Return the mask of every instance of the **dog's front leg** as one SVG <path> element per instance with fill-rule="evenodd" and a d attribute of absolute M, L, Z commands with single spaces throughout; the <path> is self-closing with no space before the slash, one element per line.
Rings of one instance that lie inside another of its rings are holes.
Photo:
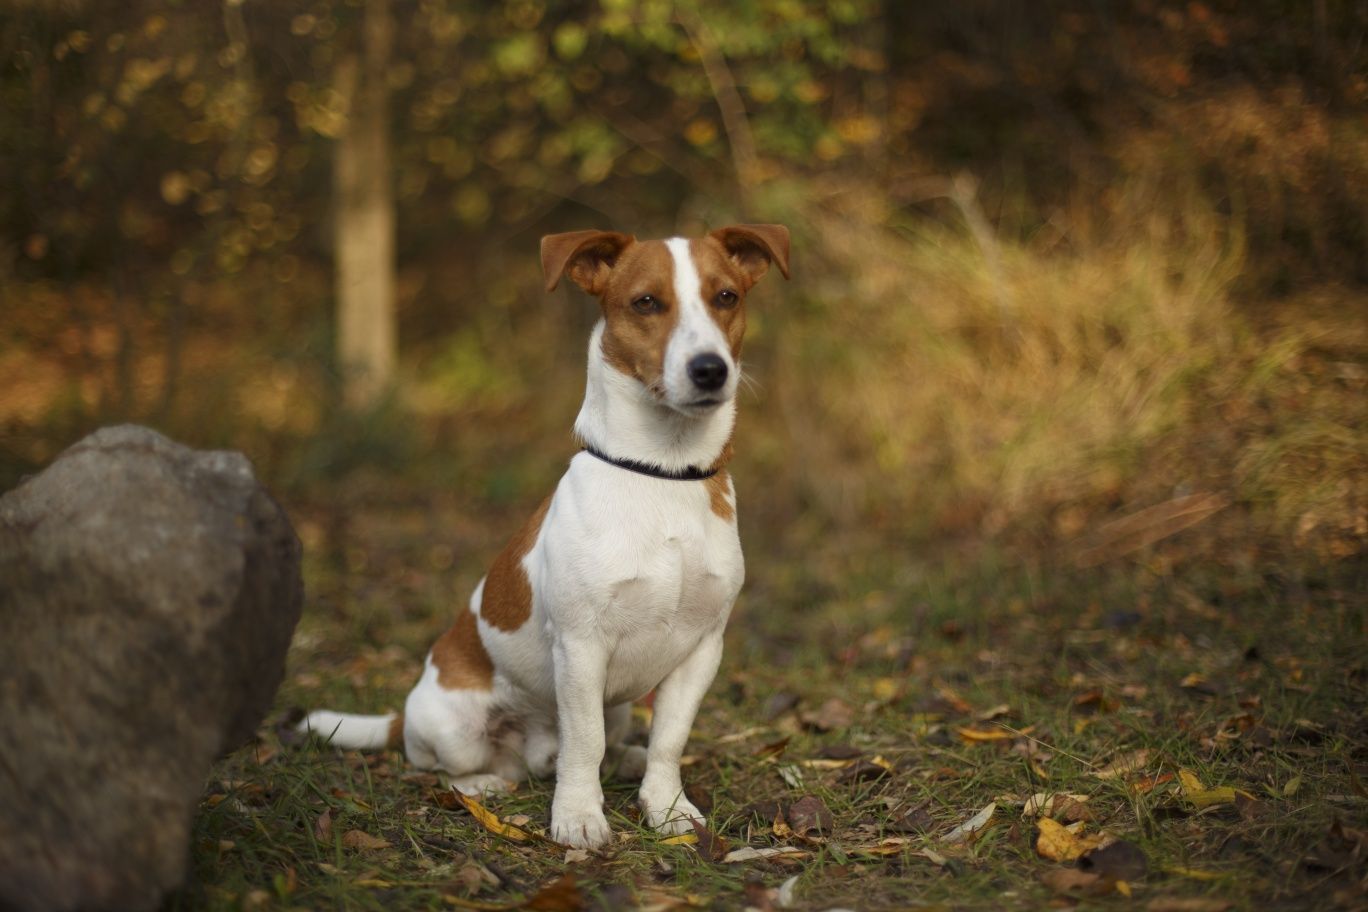
<path fill-rule="evenodd" d="M 600 767 L 605 751 L 604 695 L 607 659 L 603 645 L 593 639 L 558 637 L 553 647 L 554 671 L 558 712 L 559 752 L 557 762 L 557 782 L 552 805 L 551 839 L 564 845 L 582 848 L 595 848 L 609 841 L 610 831 L 603 810 L 603 797 L 600 779 Z"/>
<path fill-rule="evenodd" d="M 720 629 L 703 639 L 695 650 L 659 684 L 654 701 L 652 724 L 645 771 L 640 791 L 640 802 L 647 824 L 664 833 L 675 834 L 692 832 L 693 821 L 705 823 L 703 814 L 684 797 L 680 769 L 680 760 L 699 706 L 716 673 L 722 653 L 722 633 Z"/>

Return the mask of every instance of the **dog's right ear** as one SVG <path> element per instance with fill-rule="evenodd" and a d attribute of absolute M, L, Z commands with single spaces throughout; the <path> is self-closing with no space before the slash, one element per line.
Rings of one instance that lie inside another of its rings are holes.
<path fill-rule="evenodd" d="M 587 230 L 543 236 L 540 243 L 541 260 L 548 293 L 556 288 L 562 276 L 566 275 L 589 294 L 597 296 L 605 290 L 609 274 L 621 252 L 635 241 L 634 237 L 622 233 L 596 230 Z"/>

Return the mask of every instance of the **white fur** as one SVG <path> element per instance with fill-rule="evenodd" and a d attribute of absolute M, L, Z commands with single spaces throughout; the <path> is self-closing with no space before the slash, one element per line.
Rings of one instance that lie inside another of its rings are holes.
<path fill-rule="evenodd" d="M 576 455 L 556 488 L 537 539 L 522 562 L 533 592 L 531 616 L 520 628 L 507 633 L 478 620 L 478 630 L 496 670 L 491 691 L 445 690 L 430 660 L 406 703 L 404 735 L 407 755 L 416 766 L 445 769 L 463 790 L 488 790 L 507 780 L 557 771 L 550 836 L 563 844 L 595 848 L 610 839 L 599 776 L 606 760 L 624 773 L 643 773 L 640 801 L 647 823 L 667 833 L 685 832 L 703 815 L 682 796 L 679 762 L 692 722 L 720 661 L 723 630 L 745 574 L 735 520 L 715 515 L 704 482 L 657 479 L 613 466 L 585 452 Z M 585 399 L 574 428 L 583 441 L 604 453 L 674 469 L 711 466 L 729 440 L 734 422 L 734 379 L 729 380 L 722 405 L 688 414 L 656 401 L 640 383 L 611 367 L 601 353 L 602 321 L 591 334 Z M 685 241 L 669 241 L 683 313 L 667 350 L 668 375 L 694 354 L 713 349 L 736 371 L 724 339 L 698 298 L 698 277 Z M 622 746 L 630 720 L 630 703 L 656 688 L 649 750 Z M 354 718 L 316 712 L 303 724 L 324 735 L 342 720 L 332 741 L 343 746 L 364 746 L 351 738 Z M 478 617 L 483 582 L 467 606 Z M 373 746 L 375 728 L 367 728 L 366 746 Z"/>
<path fill-rule="evenodd" d="M 690 403 L 703 398 L 720 400 L 730 403 L 736 391 L 739 373 L 722 330 L 709 313 L 707 305 L 702 299 L 700 277 L 690 252 L 689 241 L 683 238 L 672 238 L 665 242 L 672 257 L 674 268 L 674 290 L 679 313 L 678 322 L 666 349 L 663 368 L 663 380 L 667 402 L 674 407 L 687 409 Z M 688 376 L 687 365 L 695 356 L 711 353 L 722 358 L 728 369 L 726 384 L 719 390 L 703 394 L 698 391 Z"/>

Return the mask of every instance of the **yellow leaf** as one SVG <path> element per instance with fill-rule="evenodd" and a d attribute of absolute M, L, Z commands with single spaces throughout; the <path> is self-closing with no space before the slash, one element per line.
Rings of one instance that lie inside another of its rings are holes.
<path fill-rule="evenodd" d="M 364 887 L 368 887 L 382 889 L 388 889 L 394 885 L 387 881 L 379 879 L 368 878 L 354 881 L 354 885 Z"/>
<path fill-rule="evenodd" d="M 1296 794 L 1300 787 L 1302 782 L 1302 777 L 1298 774 L 1288 781 L 1284 786 L 1282 792 L 1284 797 L 1291 797 Z"/>
<path fill-rule="evenodd" d="M 1221 872 L 1193 868 L 1182 866 L 1167 866 L 1161 869 L 1166 873 L 1202 881 L 1213 881 L 1222 879 L 1225 875 Z"/>
<path fill-rule="evenodd" d="M 1192 771 L 1184 769 L 1179 769 L 1178 776 L 1184 795 L 1203 791 L 1205 787 L 1197 776 Z"/>
<path fill-rule="evenodd" d="M 872 688 L 873 694 L 878 700 L 887 701 L 894 699 L 897 695 L 899 691 L 899 686 L 897 681 L 890 677 L 884 677 L 875 680 Z"/>
<path fill-rule="evenodd" d="M 698 835 L 695 833 L 684 833 L 660 840 L 660 844 L 665 845 L 691 845 L 698 843 Z"/>
<path fill-rule="evenodd" d="M 489 831 L 493 833 L 515 841 L 529 841 L 533 838 L 531 834 L 515 826 L 503 822 L 492 812 L 487 809 L 472 797 L 456 791 L 456 798 L 477 821 Z"/>
<path fill-rule="evenodd" d="M 1255 800 L 1254 796 L 1242 790 L 1227 786 L 1184 793 L 1184 799 L 1199 809 L 1214 805 L 1234 803 L 1237 796 L 1242 796 L 1250 800 Z"/>
<path fill-rule="evenodd" d="M 1101 845 L 1105 837 L 1099 834 L 1084 837 L 1079 835 L 1083 830 L 1082 824 L 1075 824 L 1073 830 L 1047 817 L 1042 817 L 1037 822 L 1039 834 L 1036 844 L 1036 851 L 1040 856 L 1052 861 L 1063 862 L 1075 861 L 1084 853 Z"/>
<path fill-rule="evenodd" d="M 983 730 L 966 727 L 958 727 L 954 730 L 967 742 L 974 743 L 1010 740 L 1014 737 L 1013 733 L 1003 729 Z"/>
<path fill-rule="evenodd" d="M 1119 879 L 1114 885 L 1117 892 L 1129 898 L 1132 896 L 1132 890 L 1128 882 Z"/>

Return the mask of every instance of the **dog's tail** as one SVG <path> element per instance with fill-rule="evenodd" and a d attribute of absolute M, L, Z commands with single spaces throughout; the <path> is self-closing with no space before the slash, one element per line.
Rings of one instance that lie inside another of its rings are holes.
<path fill-rule="evenodd" d="M 402 749 L 404 745 L 404 718 L 402 712 L 382 715 L 363 715 L 340 713 L 327 710 L 318 710 L 309 713 L 295 728 L 302 734 L 312 734 L 338 747 L 346 749 L 376 749 L 387 748 Z"/>

